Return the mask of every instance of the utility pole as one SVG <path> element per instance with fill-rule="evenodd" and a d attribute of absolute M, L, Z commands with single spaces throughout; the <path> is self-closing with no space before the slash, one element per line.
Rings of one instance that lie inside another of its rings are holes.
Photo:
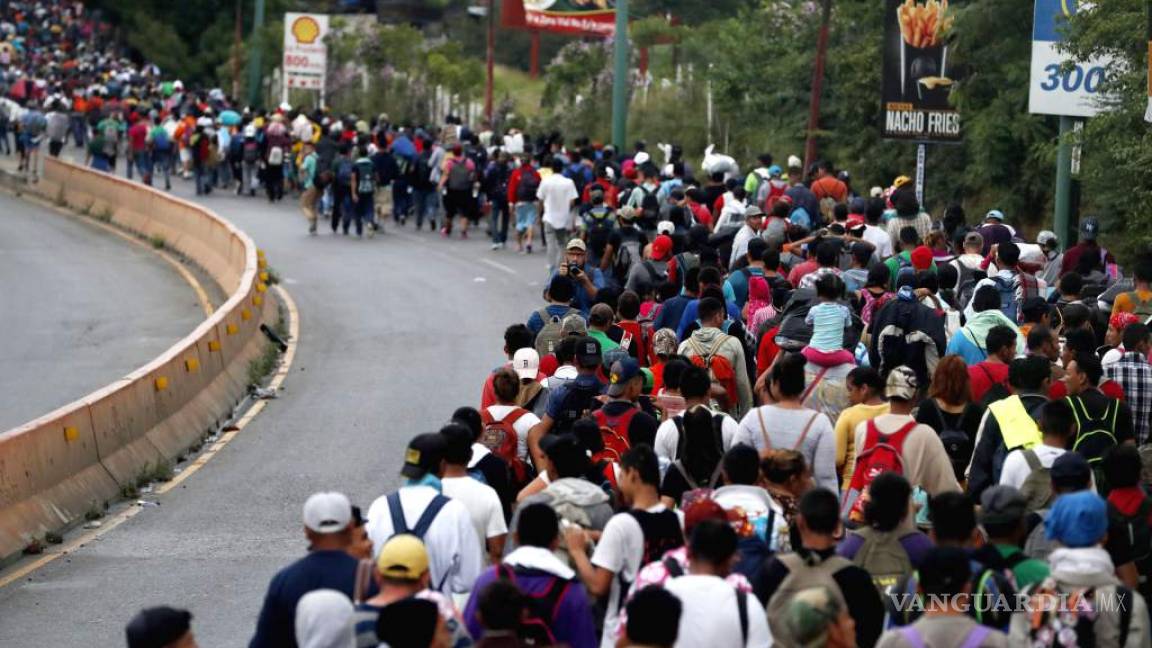
<path fill-rule="evenodd" d="M 1071 225 L 1072 202 L 1071 197 L 1072 149 L 1073 148 L 1072 135 L 1074 124 L 1074 117 L 1061 115 L 1059 119 L 1059 131 L 1056 185 L 1054 200 L 1055 215 L 1054 220 L 1054 228 L 1061 245 L 1067 248 L 1074 235 Z"/>
<path fill-rule="evenodd" d="M 832 6 L 832 0 L 823 0 L 822 16 L 818 39 L 816 57 L 811 86 L 810 108 L 808 121 L 804 163 L 806 171 L 815 160 L 817 152 L 816 147 L 815 133 L 819 127 L 820 105 L 827 47 L 829 35 L 830 17 Z"/>
<path fill-rule="evenodd" d="M 235 16 L 234 39 L 232 58 L 232 97 L 234 101 L 239 99 L 241 84 L 241 66 L 240 61 L 242 46 L 242 6 L 243 0 L 236 0 Z"/>
<path fill-rule="evenodd" d="M 618 153 L 625 150 L 627 137 L 629 81 L 628 4 L 628 0 L 616 0 L 616 22 L 614 38 L 614 77 L 612 101 L 613 114 L 612 121 L 612 140 Z"/>
<path fill-rule="evenodd" d="M 487 71 L 485 98 L 485 117 L 491 130 L 495 128 L 494 117 L 494 61 L 496 0 L 488 0 L 486 65 Z"/>
<path fill-rule="evenodd" d="M 265 0 L 255 0 L 255 6 L 253 22 L 252 35 L 250 42 L 250 54 L 248 64 L 248 103 L 254 109 L 261 104 L 261 76 L 262 60 L 261 44 L 259 36 L 264 24 L 265 14 Z"/>

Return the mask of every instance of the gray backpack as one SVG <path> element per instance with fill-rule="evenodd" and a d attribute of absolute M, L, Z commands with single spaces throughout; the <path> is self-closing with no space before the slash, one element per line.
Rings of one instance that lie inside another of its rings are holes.
<path fill-rule="evenodd" d="M 571 308 L 561 316 L 552 316 L 546 307 L 538 310 L 537 313 L 544 323 L 544 326 L 537 335 L 534 346 L 540 357 L 551 354 L 562 338 L 562 321 L 571 314 L 580 314 L 578 310 Z"/>
<path fill-rule="evenodd" d="M 1020 490 L 1026 501 L 1026 511 L 1031 512 L 1049 508 L 1054 498 L 1051 485 L 1050 469 L 1043 466 L 1037 454 L 1031 449 L 1026 449 L 1022 451 L 1030 472 L 1021 486 Z"/>
<path fill-rule="evenodd" d="M 913 567 L 910 559 L 900 540 L 903 536 L 896 531 L 878 531 L 868 526 L 850 532 L 863 538 L 863 543 L 852 560 L 856 565 L 869 572 L 881 598 L 885 598 L 889 590 L 902 578 L 912 573 Z"/>
<path fill-rule="evenodd" d="M 786 622 L 788 605 L 796 594 L 804 590 L 815 587 L 826 587 L 837 598 L 842 610 L 847 608 L 843 595 L 833 576 L 853 563 L 840 556 L 833 555 L 821 561 L 814 553 L 804 557 L 796 553 L 776 555 L 776 560 L 780 561 L 788 570 L 788 574 L 781 583 L 767 604 L 767 617 L 775 645 L 784 648 L 797 647 L 801 645 L 793 638 Z"/>
<path fill-rule="evenodd" d="M 1046 538 L 1045 529 L 1045 521 L 1049 513 L 1049 509 L 1043 509 L 1035 512 L 1039 516 L 1040 521 L 1031 531 L 1027 537 L 1023 549 L 1024 553 L 1031 558 L 1043 561 L 1047 561 L 1050 553 L 1056 549 L 1059 545 L 1054 541 Z"/>

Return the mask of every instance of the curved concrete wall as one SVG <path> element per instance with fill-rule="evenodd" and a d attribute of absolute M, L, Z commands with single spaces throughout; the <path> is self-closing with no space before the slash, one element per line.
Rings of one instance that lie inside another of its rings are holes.
<path fill-rule="evenodd" d="M 0 434 L 0 558 L 17 553 L 33 541 L 82 517 L 86 512 L 119 495 L 122 486 L 133 484 L 147 467 L 178 457 L 229 414 L 246 393 L 249 362 L 262 352 L 265 341 L 258 326 L 275 318 L 276 311 L 259 276 L 264 261 L 248 236 L 207 209 L 144 186 L 49 157 L 40 183 L 24 189 L 92 214 L 109 215 L 114 224 L 150 238 L 162 237 L 166 246 L 201 267 L 230 297 L 203 323 L 159 357 L 120 380 L 40 418 Z"/>

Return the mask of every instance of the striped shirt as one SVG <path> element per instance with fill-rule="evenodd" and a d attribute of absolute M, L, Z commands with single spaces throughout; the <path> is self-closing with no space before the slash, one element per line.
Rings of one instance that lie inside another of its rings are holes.
<path fill-rule="evenodd" d="M 1141 446 L 1149 441 L 1149 427 L 1152 423 L 1152 366 L 1140 352 L 1125 352 L 1120 359 L 1105 368 L 1105 377 L 1120 384 L 1124 391 L 1126 399 L 1132 410 L 1133 424 L 1137 445 Z"/>

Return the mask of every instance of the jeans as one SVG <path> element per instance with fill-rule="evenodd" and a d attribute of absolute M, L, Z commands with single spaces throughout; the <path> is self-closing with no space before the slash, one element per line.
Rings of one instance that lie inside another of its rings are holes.
<path fill-rule="evenodd" d="M 233 177 L 231 164 L 232 164 L 230 160 L 223 160 L 216 168 L 216 185 L 223 189 L 227 189 L 231 184 Z"/>
<path fill-rule="evenodd" d="M 9 129 L 8 122 L 6 121 L 0 124 L 0 152 L 6 155 L 11 155 L 12 151 L 11 143 L 9 137 Z"/>
<path fill-rule="evenodd" d="M 79 148 L 85 146 L 87 139 L 88 128 L 84 115 L 76 113 L 70 116 L 70 123 L 71 131 L 75 145 Z"/>
<path fill-rule="evenodd" d="M 435 229 L 436 217 L 438 206 L 438 195 L 436 189 L 427 190 L 413 189 L 412 194 L 417 224 L 417 228 L 421 227 L 426 217 L 429 222 L 431 228 Z"/>
<path fill-rule="evenodd" d="M 337 231 L 342 221 L 346 224 L 347 222 L 345 214 L 352 210 L 351 199 L 351 187 L 349 186 L 333 183 L 332 190 L 331 227 L 333 232 Z"/>
<path fill-rule="evenodd" d="M 238 193 L 249 193 L 254 195 L 255 191 L 258 185 L 257 163 L 245 161 L 241 163 L 241 173 L 242 181 L 241 186 L 238 190 Z"/>
<path fill-rule="evenodd" d="M 141 179 L 151 185 L 152 166 L 153 166 L 149 152 L 145 150 L 133 152 L 129 165 L 129 178 L 131 175 L 131 169 L 134 165 L 141 175 Z"/>
<path fill-rule="evenodd" d="M 275 165 L 269 164 L 265 169 L 265 183 L 268 198 L 270 202 L 283 199 L 283 165 Z"/>
<path fill-rule="evenodd" d="M 508 231 L 509 227 L 509 206 L 507 201 L 502 199 L 493 199 L 490 201 L 491 209 L 491 222 L 492 242 L 495 244 L 503 244 L 507 242 Z"/>
<path fill-rule="evenodd" d="M 171 190 L 170 176 L 172 169 L 172 155 L 170 151 L 152 151 L 152 163 L 154 172 L 162 174 L 164 179 L 164 186 L 166 190 Z"/>
<path fill-rule="evenodd" d="M 407 219 L 412 206 L 412 197 L 410 188 L 408 182 L 402 178 L 397 178 L 393 183 L 392 187 L 393 205 L 393 216 L 394 222 L 399 222 Z"/>
<path fill-rule="evenodd" d="M 206 195 L 210 193 L 212 189 L 212 181 L 213 173 L 211 168 L 205 165 L 197 164 L 193 168 L 195 179 L 196 191 L 196 195 Z"/>
<path fill-rule="evenodd" d="M 351 200 L 351 209 L 345 210 L 343 218 L 342 227 L 344 233 L 348 235 L 350 222 L 355 222 L 357 236 L 362 235 L 365 222 L 371 227 L 372 219 L 372 213 L 374 205 L 374 194 L 369 194 L 363 195 L 358 193 L 355 200 Z"/>
<path fill-rule="evenodd" d="M 565 246 L 569 238 L 569 230 L 566 228 L 555 228 L 551 225 L 545 223 L 544 228 L 546 235 L 546 241 L 549 266 L 549 274 L 554 273 L 558 267 L 563 255 Z"/>

